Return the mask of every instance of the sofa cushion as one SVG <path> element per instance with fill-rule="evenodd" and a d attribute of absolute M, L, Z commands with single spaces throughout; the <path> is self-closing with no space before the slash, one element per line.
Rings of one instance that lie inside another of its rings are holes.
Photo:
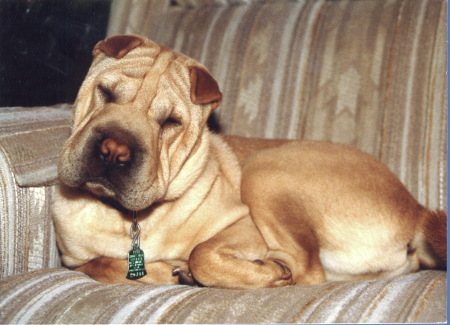
<path fill-rule="evenodd" d="M 305 323 L 309 322 L 318 323 L 341 322 L 355 323 L 362 322 L 374 323 L 383 322 L 446 322 L 446 301 L 442 299 L 446 292 L 446 273 L 438 271 L 424 271 L 387 280 L 377 280 L 357 282 L 336 282 L 310 286 L 291 286 L 273 289 L 239 290 L 196 288 L 178 285 L 164 286 L 159 285 L 149 286 L 117 284 L 113 285 L 99 283 L 78 272 L 59 269 L 39 271 L 6 279 L 0 283 L 0 323 L 76 323 L 81 320 L 85 323 Z"/>

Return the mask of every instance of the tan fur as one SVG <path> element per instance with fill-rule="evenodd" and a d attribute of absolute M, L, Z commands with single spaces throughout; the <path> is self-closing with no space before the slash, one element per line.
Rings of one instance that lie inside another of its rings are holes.
<path fill-rule="evenodd" d="M 369 155 L 343 145 L 309 141 L 267 140 L 215 135 L 207 129 L 206 122 L 210 112 L 219 105 L 222 97 L 216 82 L 205 68 L 193 60 L 137 36 L 114 36 L 99 43 L 94 49 L 95 59 L 78 95 L 73 114 L 73 133 L 63 149 L 59 165 L 61 183 L 56 192 L 52 209 L 64 265 L 83 272 L 100 281 L 112 283 L 133 281 L 125 278 L 127 270 L 127 254 L 131 247 L 130 231 L 132 210 L 138 211 L 138 221 L 141 227 L 140 246 L 145 253 L 147 275 L 132 283 L 194 283 L 216 287 L 239 288 L 274 287 L 295 284 L 310 284 L 336 280 L 390 277 L 428 267 L 446 266 L 446 232 L 446 214 L 431 212 L 419 205 L 395 176 L 381 163 Z M 98 157 L 100 144 L 105 138 L 117 140 L 127 153 L 124 164 L 111 166 Z M 104 196 L 120 204 L 118 209 L 102 202 Z"/>

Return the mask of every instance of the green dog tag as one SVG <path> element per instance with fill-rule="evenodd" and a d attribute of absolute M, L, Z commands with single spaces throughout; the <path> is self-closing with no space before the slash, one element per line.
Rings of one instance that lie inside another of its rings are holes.
<path fill-rule="evenodd" d="M 144 252 L 139 247 L 139 245 L 135 244 L 134 244 L 132 249 L 129 251 L 128 256 L 128 272 L 126 278 L 133 280 L 139 279 L 140 278 L 146 275 L 147 273 L 145 269 Z"/>

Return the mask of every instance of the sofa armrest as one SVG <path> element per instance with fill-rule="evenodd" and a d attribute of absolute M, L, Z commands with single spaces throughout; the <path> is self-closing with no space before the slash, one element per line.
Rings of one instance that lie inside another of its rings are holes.
<path fill-rule="evenodd" d="M 0 278 L 38 269 L 50 267 L 57 267 L 61 265 L 55 239 L 52 220 L 49 213 L 51 194 L 57 178 L 57 171 L 56 164 L 60 149 L 70 133 L 70 105 L 64 104 L 51 107 L 10 107 L 0 108 L 0 179 L 2 183 L 0 190 L 0 260 Z"/>

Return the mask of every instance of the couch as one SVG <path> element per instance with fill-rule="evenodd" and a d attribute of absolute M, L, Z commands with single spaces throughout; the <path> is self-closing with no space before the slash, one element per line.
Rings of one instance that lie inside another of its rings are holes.
<path fill-rule="evenodd" d="M 443 0 L 298 0 L 183 0 L 116 0 L 112 2 L 108 35 L 127 33 L 141 34 L 192 57 L 206 65 L 217 79 L 224 96 L 223 103 L 211 118 L 211 127 L 222 133 L 272 138 L 315 139 L 347 143 L 376 156 L 390 167 L 419 201 L 430 208 L 447 210 L 447 117 L 446 40 L 447 2 Z M 292 286 L 274 289 L 234 290 L 192 287 L 181 285 L 154 285 L 148 286 L 98 283 L 81 273 L 64 268 L 60 262 L 49 206 L 57 179 L 57 162 L 59 151 L 70 133 L 71 103 L 65 103 L 47 107 L 0 107 L 0 323 L 328 323 L 447 322 L 447 275 L 445 271 L 427 270 L 383 280 L 335 282 L 309 286 Z"/>

